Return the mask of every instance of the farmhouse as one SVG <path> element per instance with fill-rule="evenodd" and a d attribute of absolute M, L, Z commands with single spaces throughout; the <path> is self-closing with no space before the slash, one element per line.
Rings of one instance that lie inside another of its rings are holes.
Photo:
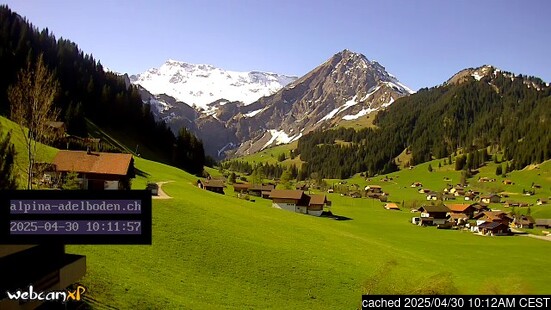
<path fill-rule="evenodd" d="M 251 195 L 266 198 L 268 198 L 270 193 L 275 187 L 275 186 L 271 184 L 266 185 L 262 185 L 254 184 L 256 185 L 251 185 L 249 189 L 248 188 L 248 193 Z"/>
<path fill-rule="evenodd" d="M 475 210 L 476 210 L 474 206 L 469 204 L 447 204 L 446 206 L 450 209 L 450 213 L 453 214 L 462 214 L 467 215 L 467 218 L 471 218 L 474 214 Z"/>
<path fill-rule="evenodd" d="M 385 209 L 390 210 L 400 210 L 400 209 L 396 203 L 386 203 L 384 206 Z"/>
<path fill-rule="evenodd" d="M 491 194 L 489 195 L 485 195 L 481 196 L 481 202 L 486 203 L 499 203 L 501 198 L 502 197 L 496 194 Z"/>
<path fill-rule="evenodd" d="M 273 189 L 268 197 L 272 200 L 272 205 L 273 207 L 290 211 L 318 216 L 321 215 L 325 206 L 330 206 L 330 203 L 323 194 L 313 195 L 310 196 L 306 194 L 301 190 L 279 190 Z"/>
<path fill-rule="evenodd" d="M 537 198 L 536 205 L 543 205 L 548 203 L 548 201 L 544 199 L 540 199 L 542 198 L 538 199 Z"/>
<path fill-rule="evenodd" d="M 414 182 L 409 186 L 414 188 L 417 187 L 421 187 L 423 186 L 422 183 L 418 182 Z"/>
<path fill-rule="evenodd" d="M 209 191 L 217 193 L 224 194 L 224 181 L 222 180 L 216 180 L 210 179 L 212 180 L 203 180 L 205 181 L 198 180 L 197 182 L 199 187 Z"/>
<path fill-rule="evenodd" d="M 450 213 L 449 216 L 449 220 L 455 225 L 462 225 L 466 224 L 469 218 L 469 216 L 463 213 Z"/>
<path fill-rule="evenodd" d="M 551 228 L 551 219 L 536 219 L 535 221 L 535 225 L 536 227 L 547 228 Z"/>
<path fill-rule="evenodd" d="M 504 224 L 500 222 L 486 222 L 478 226 L 478 229 L 481 234 L 486 235 L 496 236 L 503 235 L 508 235 L 510 232 L 508 225 Z"/>
<path fill-rule="evenodd" d="M 367 185 L 365 188 L 365 190 L 366 194 L 371 193 L 382 193 L 382 187 L 377 185 Z"/>
<path fill-rule="evenodd" d="M 432 206 L 434 205 L 426 205 L 419 208 L 419 211 L 421 211 L 421 218 L 420 225 L 434 225 L 445 224 L 447 221 L 447 214 L 450 210 L 446 206 L 442 205 Z"/>
<path fill-rule="evenodd" d="M 233 185 L 235 194 L 236 193 L 247 193 L 251 185 L 247 183 L 234 183 Z"/>
<path fill-rule="evenodd" d="M 421 189 L 417 192 L 421 194 L 426 194 L 432 192 L 430 191 L 432 190 L 428 189 L 424 188 L 426 189 Z"/>
<path fill-rule="evenodd" d="M 426 200 L 438 200 L 438 199 L 440 195 L 439 193 L 435 192 L 429 192 L 426 197 Z"/>
<path fill-rule="evenodd" d="M 529 205 L 530 204 L 523 202 L 507 201 L 504 203 L 504 207 L 528 207 Z"/>
<path fill-rule="evenodd" d="M 131 154 L 112 153 L 108 153 L 84 151 L 68 151 L 62 150 L 57 153 L 53 161 L 56 168 L 56 172 L 60 177 L 64 177 L 68 173 L 73 172 L 77 173 L 81 189 L 94 190 L 128 190 L 131 188 L 130 179 L 135 177 L 134 162 Z"/>
<path fill-rule="evenodd" d="M 503 179 L 503 184 L 508 185 L 514 185 L 514 182 L 512 180 L 506 179 L 504 181 Z"/>
<path fill-rule="evenodd" d="M 56 137 L 62 137 L 65 135 L 66 131 L 66 127 L 64 122 L 55 121 L 51 121 L 46 124 L 50 130 L 51 130 L 53 135 Z"/>
<path fill-rule="evenodd" d="M 473 218 L 477 220 L 477 225 L 479 226 L 485 222 L 498 222 L 502 223 L 508 226 L 510 222 L 511 224 L 512 219 L 507 213 L 500 211 L 486 211 L 478 214 L 473 217 Z"/>
<path fill-rule="evenodd" d="M 513 224 L 518 228 L 533 228 L 535 221 L 532 216 L 522 215 L 521 216 L 515 217 L 513 221 Z"/>

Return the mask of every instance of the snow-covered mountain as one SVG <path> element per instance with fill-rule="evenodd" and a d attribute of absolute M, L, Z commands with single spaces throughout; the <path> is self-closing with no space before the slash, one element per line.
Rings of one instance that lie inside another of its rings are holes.
<path fill-rule="evenodd" d="M 347 50 L 343 50 L 299 79 L 291 83 L 273 95 L 261 98 L 253 104 L 240 108 L 240 114 L 226 122 L 227 127 L 236 128 L 236 135 L 239 141 L 244 141 L 237 150 L 238 154 L 253 153 L 270 146 L 297 140 L 303 135 L 313 130 L 329 128 L 342 122 L 362 118 L 371 113 L 385 108 L 394 103 L 396 99 L 414 93 L 411 89 L 399 82 L 396 77 L 388 73 L 382 65 L 375 61 L 368 60 L 364 55 Z"/>
<path fill-rule="evenodd" d="M 294 81 L 297 77 L 257 71 L 245 72 L 228 71 L 205 64 L 191 64 L 174 60 L 168 60 L 158 68 L 152 68 L 143 73 L 130 76 L 131 83 L 140 85 L 155 95 L 165 94 L 173 97 L 177 100 L 200 109 L 209 110 L 208 104 L 220 99 L 242 102 L 246 105 L 254 102 L 264 96 L 268 96 L 276 92 L 286 85 Z"/>

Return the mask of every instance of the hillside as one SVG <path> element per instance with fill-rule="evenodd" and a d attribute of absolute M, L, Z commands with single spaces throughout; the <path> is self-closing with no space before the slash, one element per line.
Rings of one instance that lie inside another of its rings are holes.
<path fill-rule="evenodd" d="M 551 87 L 537 78 L 520 75 L 514 75 L 489 66 L 460 72 L 447 83 L 428 89 L 421 89 L 415 94 L 398 99 L 388 108 L 378 113 L 374 120 L 375 127 L 361 129 L 356 131 L 339 129 L 326 131 L 317 131 L 302 137 L 299 141 L 297 149 L 306 165 L 307 173 L 320 172 L 324 177 L 345 178 L 355 173 L 365 172 L 369 175 L 392 172 L 398 168 L 395 159 L 408 147 L 412 157 L 409 164 L 414 165 L 436 159 L 455 155 L 458 149 L 469 151 L 492 146 L 504 151 L 505 158 L 511 161 L 514 169 L 521 169 L 530 164 L 540 163 L 551 158 L 551 108 Z M 352 143 L 346 146 L 335 143 L 336 139 Z"/>
<path fill-rule="evenodd" d="M 275 308 L 298 309 L 312 308 L 329 309 L 359 307 L 358 297 L 367 290 L 373 293 L 435 292 L 446 293 L 549 293 L 547 276 L 539 271 L 550 251 L 545 241 L 522 237 L 486 238 L 467 233 L 421 228 L 408 223 L 411 216 L 409 212 L 392 212 L 385 210 L 377 203 L 330 194 L 334 213 L 351 218 L 347 222 L 311 217 L 271 208 L 269 200 L 259 199 L 253 203 L 231 197 L 231 188 L 225 196 L 199 190 L 194 185 L 195 177 L 179 170 L 138 158 L 136 167 L 149 174 L 151 179 L 176 181 L 164 185 L 164 190 L 174 199 L 153 201 L 153 245 L 146 246 L 69 246 L 68 251 L 87 255 L 88 272 L 83 282 L 89 289 L 89 296 L 102 303 L 117 307 L 190 308 Z M 511 261 L 522 262 L 523 269 L 509 269 Z M 420 262 L 431 265 L 430 271 L 420 268 Z M 142 184 L 146 179 L 139 177 L 134 184 Z M 494 270 L 507 270 L 506 276 Z M 373 281 L 374 277 L 382 277 L 382 282 Z"/>

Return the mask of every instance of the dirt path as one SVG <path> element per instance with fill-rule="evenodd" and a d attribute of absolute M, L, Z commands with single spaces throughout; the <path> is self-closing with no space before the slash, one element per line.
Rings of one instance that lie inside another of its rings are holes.
<path fill-rule="evenodd" d="M 156 183 L 158 186 L 158 195 L 156 196 L 152 196 L 153 199 L 169 199 L 173 198 L 169 196 L 162 190 L 162 185 L 166 183 L 175 182 L 173 181 L 166 181 L 162 182 L 158 182 Z"/>
<path fill-rule="evenodd" d="M 530 234 L 525 234 L 527 235 L 522 235 L 524 236 L 538 239 L 542 240 L 551 241 L 551 235 L 545 236 L 536 235 Z"/>

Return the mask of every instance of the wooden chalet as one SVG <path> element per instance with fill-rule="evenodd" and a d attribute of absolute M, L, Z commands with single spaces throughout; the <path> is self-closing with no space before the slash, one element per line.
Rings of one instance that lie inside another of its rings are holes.
<path fill-rule="evenodd" d="M 235 183 L 233 184 L 234 192 L 236 193 L 240 193 L 244 194 L 248 193 L 248 191 L 251 185 L 247 183 Z"/>
<path fill-rule="evenodd" d="M 535 222 L 535 226 L 541 228 L 551 228 L 551 219 L 536 219 Z"/>
<path fill-rule="evenodd" d="M 486 222 L 478 226 L 478 230 L 481 234 L 486 235 L 496 236 L 505 235 L 509 235 L 510 231 L 509 226 L 500 222 Z"/>
<path fill-rule="evenodd" d="M 441 196 L 442 195 L 436 192 L 429 192 L 426 196 L 426 200 L 438 200 Z"/>
<path fill-rule="evenodd" d="M 447 221 L 447 213 L 450 212 L 449 208 L 443 205 L 425 205 L 417 209 L 421 212 L 420 217 L 420 221 L 419 225 L 434 225 L 445 224 Z"/>
<path fill-rule="evenodd" d="M 367 185 L 364 189 L 366 193 L 366 194 L 373 193 L 382 193 L 383 191 L 381 186 L 375 185 Z"/>
<path fill-rule="evenodd" d="M 476 210 L 474 206 L 471 204 L 446 204 L 446 205 L 450 210 L 450 214 L 462 214 L 467 215 L 467 219 L 473 217 Z"/>
<path fill-rule="evenodd" d="M 506 185 L 514 185 L 514 182 L 512 180 L 506 179 L 501 182 Z"/>
<path fill-rule="evenodd" d="M 537 198 L 536 205 L 544 205 L 548 203 L 548 200 L 544 199 L 540 199 L 542 198 L 538 199 Z"/>
<path fill-rule="evenodd" d="M 308 195 L 301 190 L 279 190 L 273 189 L 268 197 L 272 200 L 272 207 L 299 213 L 308 214 L 316 216 L 320 216 L 323 212 L 324 207 L 329 207 L 331 204 L 324 194 Z"/>
<path fill-rule="evenodd" d="M 499 222 L 504 224 L 508 226 L 512 221 L 513 220 L 506 212 L 498 211 L 486 211 L 475 215 L 473 218 L 477 220 L 477 226 L 479 226 L 485 222 Z"/>
<path fill-rule="evenodd" d="M 255 184 L 257 185 L 251 185 L 249 189 L 248 188 L 248 193 L 251 195 L 265 198 L 269 198 L 270 193 L 274 188 L 275 190 L 275 186 L 271 184 L 265 185 L 259 185 Z"/>
<path fill-rule="evenodd" d="M 535 223 L 535 221 L 533 218 L 533 217 L 525 215 L 521 215 L 519 216 L 514 218 L 513 223 L 514 226 L 518 228 L 533 228 Z"/>
<path fill-rule="evenodd" d="M 481 202 L 486 203 L 499 203 L 502 197 L 496 194 L 490 194 L 488 195 L 484 195 L 479 198 L 481 198 Z"/>
<path fill-rule="evenodd" d="M 63 178 L 69 173 L 73 172 L 77 173 L 81 188 L 87 190 L 128 190 L 132 187 L 130 180 L 135 177 L 134 161 L 131 154 L 94 152 L 86 151 L 71 151 L 61 150 L 56 155 L 53 161 L 57 173 L 59 177 Z"/>
<path fill-rule="evenodd" d="M 222 180 L 211 179 L 209 180 L 202 180 L 204 181 L 199 180 L 197 181 L 198 187 L 213 192 L 221 194 L 224 194 L 224 181 Z"/>
<path fill-rule="evenodd" d="M 470 216 L 463 213 L 449 213 L 449 221 L 453 223 L 454 225 L 458 226 L 465 225 L 467 222 Z"/>

